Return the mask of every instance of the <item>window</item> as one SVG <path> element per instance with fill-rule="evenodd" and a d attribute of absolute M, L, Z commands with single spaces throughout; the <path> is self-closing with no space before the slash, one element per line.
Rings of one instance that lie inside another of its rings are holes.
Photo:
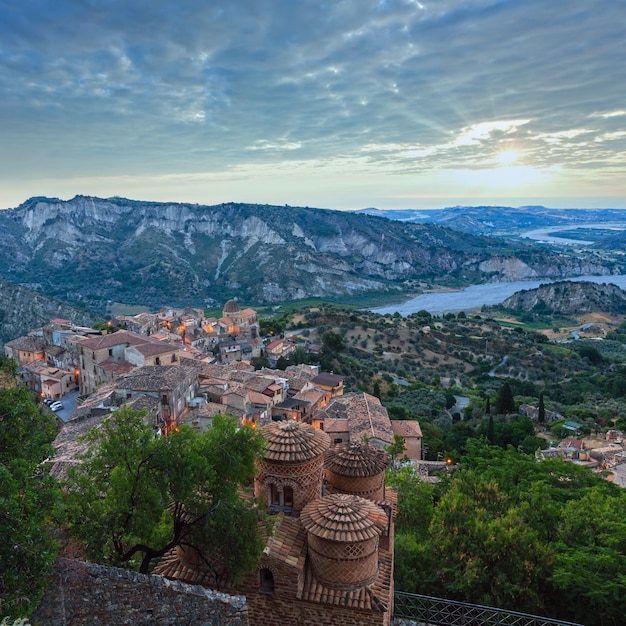
<path fill-rule="evenodd" d="M 270 569 L 266 568 L 261 568 L 259 573 L 260 575 L 260 587 L 259 591 L 266 593 L 274 593 L 274 581 L 273 574 Z"/>
<path fill-rule="evenodd" d="M 270 494 L 271 501 L 271 505 L 278 506 L 280 506 L 280 495 L 281 495 L 276 485 L 272 483 L 270 487 L 271 487 Z"/>
<path fill-rule="evenodd" d="M 158 357 L 155 358 L 155 363 L 156 365 L 160 365 L 161 364 L 160 362 L 160 358 Z"/>
<path fill-rule="evenodd" d="M 113 350 L 111 347 L 108 351 L 109 356 L 113 356 Z"/>
<path fill-rule="evenodd" d="M 287 508 L 292 508 L 293 506 L 293 489 L 290 487 L 285 486 L 283 491 L 284 497 L 284 506 Z"/>

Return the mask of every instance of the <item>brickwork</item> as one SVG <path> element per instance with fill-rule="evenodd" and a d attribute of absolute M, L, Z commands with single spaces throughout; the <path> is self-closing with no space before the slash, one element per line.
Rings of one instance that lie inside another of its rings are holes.
<path fill-rule="evenodd" d="M 373 476 L 357 477 L 341 475 L 326 469 L 325 470 L 326 478 L 332 486 L 334 492 L 353 494 L 374 501 L 379 501 L 384 499 L 385 488 L 384 481 L 385 476 L 384 472 Z"/>
<path fill-rule="evenodd" d="M 266 497 L 268 506 L 272 504 L 270 486 L 273 483 L 281 491 L 286 485 L 293 488 L 293 511 L 297 512 L 302 510 L 307 503 L 321 496 L 322 491 L 323 459 L 321 455 L 308 462 L 288 463 L 273 462 L 266 459 L 261 460 L 258 464 L 258 473 L 255 479 L 255 496 Z"/>
<path fill-rule="evenodd" d="M 262 616 L 259 621 L 255 621 L 255 626 L 260 623 L 264 626 L 331 626 L 390 626 L 390 613 L 386 611 L 366 611 L 350 607 L 331 606 L 306 602 L 298 602 L 291 598 L 287 598 L 270 594 L 261 594 L 257 593 L 249 596 L 248 600 L 252 616 Z"/>
<path fill-rule="evenodd" d="M 158 576 L 148 576 L 116 568 L 112 568 L 65 559 L 57 559 L 53 578 L 39 607 L 31 619 L 32 623 L 42 626 L 119 626 L 131 624 L 135 626 L 209 626 L 215 624 L 222 626 L 250 626 L 246 597 L 240 596 L 230 596 L 198 586 L 185 584 Z"/>

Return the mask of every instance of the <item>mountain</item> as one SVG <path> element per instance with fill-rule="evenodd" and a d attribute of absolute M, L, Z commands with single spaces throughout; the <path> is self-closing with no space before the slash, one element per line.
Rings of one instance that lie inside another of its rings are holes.
<path fill-rule="evenodd" d="M 55 318 L 67 319 L 78 325 L 90 325 L 96 320 L 96 316 L 90 312 L 75 308 L 67 304 L 50 298 L 22 286 L 13 285 L 0 280 L 0 344 L 26 334 L 33 329 L 40 327 Z"/>
<path fill-rule="evenodd" d="M 510 309 L 543 313 L 560 313 L 568 315 L 590 313 L 599 311 L 615 314 L 626 314 L 626 291 L 613 284 L 600 284 L 584 281 L 560 281 L 554 283 L 542 285 L 536 289 L 519 291 L 505 300 L 502 306 Z"/>
<path fill-rule="evenodd" d="M 78 196 L 70 200 L 32 198 L 15 209 L 0 210 L 0 231 L 4 234 L 0 253 L 0 278 L 31 287 L 45 294 L 101 310 L 108 301 L 154 306 L 216 304 L 235 296 L 250 303 L 295 300 L 313 296 L 338 297 L 376 291 L 414 291 L 421 280 L 452 284 L 545 277 L 558 278 L 578 275 L 617 273 L 617 269 L 597 259 L 588 262 L 578 257 L 559 255 L 537 247 L 471 235 L 434 225 L 392 221 L 380 217 L 347 212 L 297 207 L 229 203 L 212 206 L 176 203 L 160 203 Z"/>
<path fill-rule="evenodd" d="M 361 214 L 374 215 L 398 221 L 448 226 L 460 231 L 475 234 L 492 236 L 515 235 L 538 228 L 554 226 L 582 226 L 595 223 L 626 222 L 626 209 L 556 209 L 539 206 L 508 207 L 496 206 L 458 206 L 435 210 L 418 210 L 412 209 L 396 210 L 362 209 L 354 212 Z"/>

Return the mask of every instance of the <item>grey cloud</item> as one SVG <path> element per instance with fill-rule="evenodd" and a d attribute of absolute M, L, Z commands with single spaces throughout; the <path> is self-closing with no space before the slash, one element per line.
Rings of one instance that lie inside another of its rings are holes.
<path fill-rule="evenodd" d="M 599 148 L 583 137 L 572 139 L 567 150 L 558 144 L 544 145 L 541 135 L 584 126 L 603 134 L 623 128 L 625 117 L 588 120 L 591 113 L 620 109 L 625 96 L 622 82 L 624 26 L 619 2 L 605 4 L 602 13 L 584 0 L 453 1 L 425 0 L 421 2 L 353 0 L 331 2 L 250 0 L 213 3 L 197 0 L 144 2 L 140 0 L 39 2 L 24 0 L 0 7 L 0 125 L 14 155 L 25 159 L 29 153 L 40 167 L 62 167 L 50 160 L 62 150 L 69 165 L 88 161 L 93 170 L 140 171 L 214 167 L 271 158 L 321 158 L 358 153 L 364 144 L 446 145 L 465 127 L 483 121 L 524 118 L 532 120 L 514 135 L 537 153 L 538 161 L 588 159 Z M 441 167 L 484 157 L 479 143 L 470 147 L 441 149 L 428 158 L 428 167 Z M 596 158 L 606 159 L 611 150 L 604 141 Z M 249 150 L 258 145 L 274 146 L 272 150 Z M 390 162 L 401 157 L 383 150 Z"/>

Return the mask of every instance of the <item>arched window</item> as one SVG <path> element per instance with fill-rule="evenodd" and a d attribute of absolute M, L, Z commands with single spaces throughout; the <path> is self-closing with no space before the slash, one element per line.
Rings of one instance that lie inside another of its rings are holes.
<path fill-rule="evenodd" d="M 274 581 L 273 574 L 270 569 L 266 568 L 261 568 L 259 573 L 260 575 L 260 586 L 259 591 L 266 593 L 274 593 Z"/>
<path fill-rule="evenodd" d="M 293 506 L 293 488 L 291 487 L 285 486 L 283 491 L 284 499 L 284 506 L 291 509 Z"/>

